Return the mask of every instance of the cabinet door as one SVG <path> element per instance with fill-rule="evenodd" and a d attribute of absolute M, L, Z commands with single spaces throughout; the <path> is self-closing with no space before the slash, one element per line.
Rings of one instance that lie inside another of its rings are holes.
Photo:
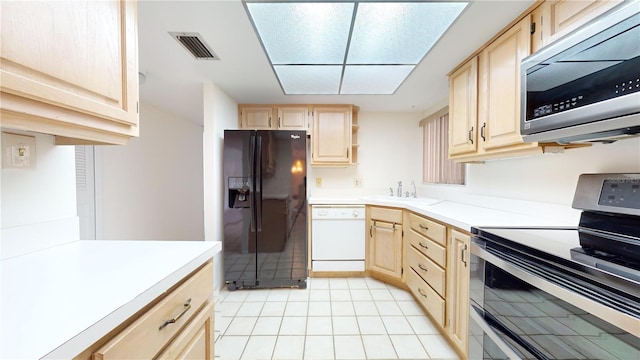
<path fill-rule="evenodd" d="M 213 359 L 214 355 L 213 320 L 213 305 L 209 302 L 181 332 L 178 336 L 158 357 L 158 359 Z"/>
<path fill-rule="evenodd" d="M 471 152 L 475 152 L 477 147 L 477 71 L 477 57 L 474 57 L 465 64 L 450 76 L 449 117 L 449 155 L 453 155 Z"/>
<path fill-rule="evenodd" d="M 469 262 L 470 252 L 469 247 L 470 239 L 469 235 L 455 230 L 450 230 L 449 255 L 449 262 L 447 267 L 448 287 L 447 292 L 448 332 L 453 343 L 465 354 L 467 354 L 468 342 L 469 300 L 469 281 L 470 277 Z"/>
<path fill-rule="evenodd" d="M 2 40 L 0 66 L 3 126 L 95 141 L 110 139 L 108 134 L 123 134 L 125 140 L 138 134 L 138 79 L 136 5 L 135 1 L 44 2 L 12 1 L 1 3 Z M 96 129 L 103 133 L 102 137 L 90 132 Z"/>
<path fill-rule="evenodd" d="M 278 129 L 299 130 L 307 130 L 308 126 L 308 109 L 305 105 L 305 107 L 278 107 Z"/>
<path fill-rule="evenodd" d="M 531 41 L 530 32 L 530 17 L 526 17 L 521 22 L 511 28 L 505 33 L 490 44 L 482 51 L 479 61 L 480 82 L 478 123 L 481 146 L 485 149 L 489 149 L 523 143 L 520 133 L 520 63 L 523 58 L 530 54 Z"/>
<path fill-rule="evenodd" d="M 546 0 L 541 7 L 542 13 L 542 39 L 543 45 L 547 45 L 612 8 L 622 2 L 622 0 Z"/>
<path fill-rule="evenodd" d="M 370 224 L 369 233 L 369 249 L 370 269 L 374 271 L 400 279 L 402 276 L 402 225 L 398 224 L 372 220 Z"/>
<path fill-rule="evenodd" d="M 273 109 L 270 107 L 264 106 L 266 107 L 244 107 L 240 108 L 240 127 L 244 129 L 272 129 L 272 117 Z"/>
<path fill-rule="evenodd" d="M 351 117 L 352 109 L 350 105 L 343 107 L 316 107 L 313 111 L 312 152 L 312 164 L 325 164 L 329 165 L 336 164 L 349 164 L 351 159 L 351 153 L 350 155 L 352 129 L 351 124 Z"/>

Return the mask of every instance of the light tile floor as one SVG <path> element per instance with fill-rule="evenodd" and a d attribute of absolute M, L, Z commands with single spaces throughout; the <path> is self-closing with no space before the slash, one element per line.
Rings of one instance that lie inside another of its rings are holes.
<path fill-rule="evenodd" d="M 224 360 L 243 359 L 297 359 L 458 359 L 456 354 L 407 291 L 392 286 L 371 278 L 310 278 L 307 289 L 265 289 L 228 291 L 223 289 L 217 297 L 215 315 L 216 359 Z"/>

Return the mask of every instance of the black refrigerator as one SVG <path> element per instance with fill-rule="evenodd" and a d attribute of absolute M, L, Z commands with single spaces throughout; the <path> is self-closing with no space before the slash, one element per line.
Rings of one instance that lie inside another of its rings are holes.
<path fill-rule="evenodd" d="M 306 152 L 306 132 L 281 130 L 224 130 L 224 155 L 223 174 L 225 183 L 223 256 L 225 279 L 228 289 L 278 287 L 295 287 L 306 288 L 307 266 Z"/>

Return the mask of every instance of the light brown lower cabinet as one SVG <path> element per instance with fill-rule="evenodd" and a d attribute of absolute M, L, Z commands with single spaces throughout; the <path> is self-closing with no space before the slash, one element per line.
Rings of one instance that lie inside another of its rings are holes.
<path fill-rule="evenodd" d="M 368 223 L 367 244 L 368 249 L 367 264 L 367 269 L 375 273 L 380 274 L 394 280 L 401 280 L 403 275 L 403 230 L 402 225 L 403 209 L 368 206 L 366 211 Z"/>
<path fill-rule="evenodd" d="M 129 320 L 81 354 L 75 359 L 109 360 L 132 359 L 213 359 L 214 353 L 213 320 L 214 316 L 213 293 L 213 263 L 209 262 L 177 284 L 173 289 L 154 301 L 149 307 Z"/>
<path fill-rule="evenodd" d="M 468 346 L 467 342 L 469 314 L 469 234 L 419 214 L 405 211 L 406 238 L 404 242 L 405 252 L 406 283 L 413 295 L 447 338 L 451 344 L 463 358 L 468 358 Z"/>
<path fill-rule="evenodd" d="M 444 327 L 445 315 L 445 300 L 434 291 L 428 283 L 415 272 L 416 271 L 412 269 L 407 272 L 406 280 L 408 287 L 432 318 L 440 327 Z"/>
<path fill-rule="evenodd" d="M 470 271 L 469 267 L 470 253 L 470 235 L 466 233 L 452 229 L 450 229 L 449 234 L 447 274 L 448 282 L 447 305 L 447 333 L 452 343 L 464 354 L 468 354 L 469 301 L 469 295 Z"/>
<path fill-rule="evenodd" d="M 201 310 L 191 322 L 158 358 L 159 359 L 212 359 L 214 351 L 214 344 L 212 340 L 213 322 L 213 306 L 210 302 Z"/>

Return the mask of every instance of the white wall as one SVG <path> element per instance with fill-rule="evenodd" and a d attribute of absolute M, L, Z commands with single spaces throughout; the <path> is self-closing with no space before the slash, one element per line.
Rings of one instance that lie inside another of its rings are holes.
<path fill-rule="evenodd" d="M 418 123 L 422 116 L 415 113 L 375 113 L 361 112 L 358 117 L 359 130 L 358 135 L 358 165 L 341 168 L 308 167 L 308 187 L 310 196 L 355 196 L 371 194 L 389 194 L 389 187 L 392 187 L 395 196 L 398 185 L 398 181 L 402 181 L 404 191 L 412 191 L 411 180 L 419 187 L 422 177 L 422 133 Z M 354 188 L 354 177 L 360 177 L 363 181 L 362 188 Z M 322 177 L 322 187 L 318 188 L 315 181 L 317 177 Z"/>
<path fill-rule="evenodd" d="M 202 126 L 179 118 L 148 104 L 141 103 L 140 114 L 140 137 L 131 139 L 126 146 L 96 146 L 98 188 L 97 239 L 174 240 L 204 240 L 202 147 L 203 131 Z"/>
<path fill-rule="evenodd" d="M 467 164 L 467 186 L 425 185 L 421 187 L 421 195 L 459 200 L 463 200 L 473 194 L 484 195 L 571 206 L 578 176 L 583 173 L 624 172 L 640 172 L 640 138 L 631 138 L 608 144 L 595 144 L 591 147 L 566 150 L 564 154 L 549 154 L 519 158 L 489 161 L 483 164 Z"/>
<path fill-rule="evenodd" d="M 205 241 L 222 241 L 224 236 L 223 229 L 223 216 L 224 184 L 222 166 L 223 161 L 224 129 L 237 129 L 237 103 L 213 83 L 207 81 L 203 84 L 204 126 L 204 207 Z M 224 275 L 221 252 L 214 258 L 214 288 L 219 289 L 223 286 Z"/>
<path fill-rule="evenodd" d="M 397 181 L 403 181 L 403 191 L 411 191 L 411 179 L 416 182 L 419 196 L 445 199 L 510 210 L 517 209 L 523 213 L 552 217 L 559 216 L 573 221 L 579 213 L 570 208 L 578 176 L 583 173 L 622 172 L 640 172 L 640 137 L 622 140 L 611 144 L 594 144 L 590 147 L 566 150 L 564 154 L 552 154 L 488 161 L 483 164 L 467 164 L 467 184 L 462 186 L 422 184 L 422 129 L 417 125 L 423 116 L 410 113 L 364 113 L 359 115 L 359 165 L 342 168 L 325 168 L 309 167 L 308 172 L 308 184 L 310 195 L 324 197 L 343 196 L 354 197 L 371 194 L 388 194 L 391 186 L 396 195 Z M 353 188 L 353 177 L 362 177 L 363 189 Z M 322 177 L 322 187 L 317 189 L 315 182 L 316 177 Z M 541 214 L 541 209 L 552 212 Z"/>
<path fill-rule="evenodd" d="M 36 165 L 34 169 L 2 169 L 1 182 L 1 249 L 2 259 L 55 245 L 77 240 L 80 236 L 76 211 L 75 164 L 74 146 L 54 146 L 54 136 L 35 134 L 28 134 L 36 137 Z"/>

